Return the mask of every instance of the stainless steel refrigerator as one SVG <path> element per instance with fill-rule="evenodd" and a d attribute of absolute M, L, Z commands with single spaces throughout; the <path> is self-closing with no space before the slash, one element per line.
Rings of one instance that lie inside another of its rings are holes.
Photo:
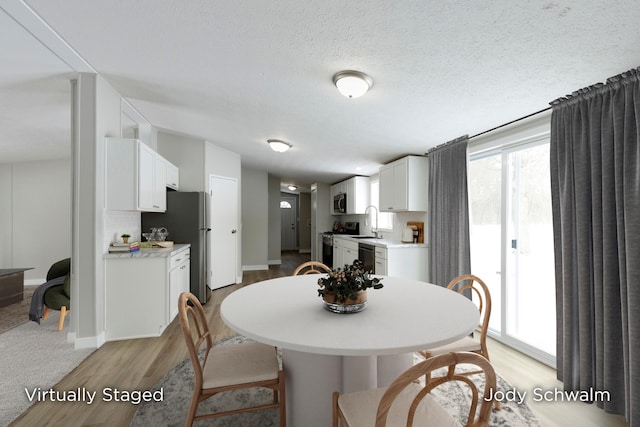
<path fill-rule="evenodd" d="M 177 244 L 189 243 L 191 247 L 190 284 L 190 292 L 197 296 L 201 303 L 206 303 L 208 294 L 207 284 L 209 279 L 208 240 L 209 224 L 210 195 L 205 192 L 173 192 L 167 192 L 167 208 L 165 213 L 152 213 L 148 212 L 142 213 L 141 224 L 142 232 L 148 232 L 153 227 L 165 227 L 169 233 L 167 240 L 172 241 Z"/>

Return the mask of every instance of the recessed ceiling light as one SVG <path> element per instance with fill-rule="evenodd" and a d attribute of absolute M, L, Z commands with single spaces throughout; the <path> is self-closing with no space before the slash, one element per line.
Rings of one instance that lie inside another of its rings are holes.
<path fill-rule="evenodd" d="M 373 80 L 367 75 L 358 71 L 348 70 L 336 73 L 333 77 L 333 81 L 340 93 L 349 98 L 357 98 L 365 94 L 373 85 Z"/>
<path fill-rule="evenodd" d="M 268 139 L 267 141 L 272 150 L 276 151 L 277 152 L 285 152 L 291 148 L 291 144 L 288 143 L 281 140 L 275 139 Z"/>

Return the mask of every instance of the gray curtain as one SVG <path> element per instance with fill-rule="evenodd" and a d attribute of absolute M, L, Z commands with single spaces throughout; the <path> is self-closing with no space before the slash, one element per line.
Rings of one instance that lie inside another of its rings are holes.
<path fill-rule="evenodd" d="M 598 406 L 608 411 L 625 415 L 631 426 L 640 426 L 640 99 L 639 68 L 609 79 L 606 84 L 598 84 L 552 102 L 551 137 L 551 171 L 557 307 L 557 373 L 566 390 L 587 390 L 608 391 L 612 400 L 596 399 Z"/>
<path fill-rule="evenodd" d="M 430 282 L 445 287 L 455 276 L 471 273 L 470 258 L 468 196 L 467 185 L 467 148 L 469 139 L 466 135 L 429 151 L 429 195 L 428 216 L 430 248 Z"/>

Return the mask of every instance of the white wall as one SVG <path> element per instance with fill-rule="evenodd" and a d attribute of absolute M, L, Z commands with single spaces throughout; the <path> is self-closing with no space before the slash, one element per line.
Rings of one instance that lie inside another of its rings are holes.
<path fill-rule="evenodd" d="M 264 270 L 268 269 L 268 228 L 269 222 L 267 213 L 268 209 L 269 196 L 268 189 L 268 174 L 263 171 L 258 171 L 242 167 L 242 176 L 243 190 L 241 195 L 242 203 L 242 262 L 243 270 Z"/>
<path fill-rule="evenodd" d="M 0 164 L 0 268 L 4 268 L 13 267 L 12 249 L 13 241 L 12 196 L 13 188 L 12 168 L 12 164 Z"/>
<path fill-rule="evenodd" d="M 269 174 L 268 181 L 268 193 L 269 195 L 267 216 L 268 214 L 268 263 L 271 265 L 279 265 L 281 262 L 281 224 L 280 205 L 281 191 L 280 178 Z"/>
<path fill-rule="evenodd" d="M 205 191 L 207 187 L 203 179 L 205 172 L 205 144 L 204 140 L 196 138 L 162 131 L 157 132 L 157 152 L 179 168 L 180 191 Z"/>
<path fill-rule="evenodd" d="M 0 264 L 3 268 L 12 267 L 34 267 L 25 272 L 25 283 L 36 284 L 42 283 L 50 266 L 55 262 L 71 256 L 71 168 L 70 159 L 19 163 L 0 166 Z"/>

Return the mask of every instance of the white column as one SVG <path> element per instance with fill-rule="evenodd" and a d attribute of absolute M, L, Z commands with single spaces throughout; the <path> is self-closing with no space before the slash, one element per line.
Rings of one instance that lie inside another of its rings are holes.
<path fill-rule="evenodd" d="M 342 391 L 346 393 L 377 388 L 378 387 L 377 368 L 377 358 L 374 356 L 343 356 L 342 375 L 343 379 L 342 386 Z"/>
<path fill-rule="evenodd" d="M 392 383 L 394 380 L 408 369 L 414 364 L 414 353 L 405 353 L 405 354 L 386 356 L 377 356 L 377 365 L 378 387 L 385 387 Z"/>
<path fill-rule="evenodd" d="M 287 425 L 295 427 L 326 427 L 331 425 L 332 415 L 332 392 L 341 391 L 342 381 L 342 357 L 312 354 L 283 349 L 283 366 L 285 371 L 286 387 Z"/>

